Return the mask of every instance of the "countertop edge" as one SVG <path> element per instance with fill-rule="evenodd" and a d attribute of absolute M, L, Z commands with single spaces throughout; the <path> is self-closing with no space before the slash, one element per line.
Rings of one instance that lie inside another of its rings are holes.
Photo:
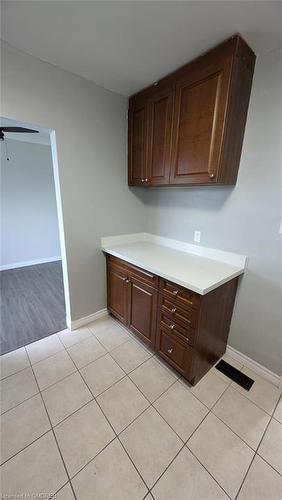
<path fill-rule="evenodd" d="M 169 275 L 147 265 L 142 264 L 142 262 L 136 260 L 129 257 L 126 257 L 115 250 L 106 247 L 102 247 L 102 251 L 107 254 L 109 254 L 131 264 L 146 270 L 156 275 L 175 283 L 196 293 L 200 295 L 204 295 L 212 291 L 220 286 L 237 277 L 244 273 L 244 269 L 238 268 L 238 271 L 232 273 L 229 277 L 225 278 L 206 288 L 201 289 L 188 282 L 185 282 L 179 279 L 174 276 Z"/>

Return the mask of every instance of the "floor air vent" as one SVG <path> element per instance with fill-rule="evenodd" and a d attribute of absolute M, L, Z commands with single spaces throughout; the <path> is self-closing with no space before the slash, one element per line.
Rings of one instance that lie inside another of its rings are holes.
<path fill-rule="evenodd" d="M 254 382 L 254 380 L 249 377 L 241 372 L 237 369 L 225 361 L 224 360 L 220 360 L 215 367 L 217 369 L 236 383 L 248 391 L 250 390 Z"/>

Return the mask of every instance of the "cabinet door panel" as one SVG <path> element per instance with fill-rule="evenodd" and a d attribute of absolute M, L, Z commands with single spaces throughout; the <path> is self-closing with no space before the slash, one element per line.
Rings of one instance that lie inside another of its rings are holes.
<path fill-rule="evenodd" d="M 152 100 L 150 107 L 149 138 L 148 167 L 148 173 L 149 185 L 154 185 L 169 184 L 169 178 L 171 159 L 171 144 L 172 122 L 172 116 L 173 96 L 172 89 L 167 89 L 169 90 L 156 95 Z"/>
<path fill-rule="evenodd" d="M 130 279 L 130 289 L 129 312 L 129 327 L 145 342 L 154 348 L 155 340 L 156 319 L 157 305 L 157 291 L 132 277 Z"/>
<path fill-rule="evenodd" d="M 127 324 L 128 310 L 128 285 L 127 274 L 123 270 L 116 266 L 109 265 L 108 270 L 108 308 L 119 320 L 125 324 Z"/>
<path fill-rule="evenodd" d="M 129 185 L 143 185 L 144 180 L 147 176 L 147 161 L 148 123 L 148 104 L 146 103 L 129 109 Z"/>
<path fill-rule="evenodd" d="M 171 184 L 203 183 L 216 182 L 219 173 L 220 155 L 224 131 L 224 122 L 227 105 L 228 91 L 231 67 L 230 63 L 214 66 L 205 71 L 197 71 L 188 75 L 187 79 L 177 84 L 176 89 L 176 98 L 174 124 L 173 167 L 171 173 Z"/>

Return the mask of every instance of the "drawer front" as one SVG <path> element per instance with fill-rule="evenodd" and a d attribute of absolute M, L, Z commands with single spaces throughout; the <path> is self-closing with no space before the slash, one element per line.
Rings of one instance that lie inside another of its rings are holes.
<path fill-rule="evenodd" d="M 115 264 L 124 269 L 127 271 L 129 276 L 135 277 L 155 288 L 157 288 L 158 287 L 159 277 L 149 272 L 120 259 L 111 255 L 108 255 L 108 261 Z"/>
<path fill-rule="evenodd" d="M 173 299 L 174 304 L 178 304 L 180 306 L 190 307 L 198 309 L 200 304 L 200 296 L 197 294 L 191 291 L 173 283 L 161 278 L 160 281 L 160 291 L 168 298 Z"/>
<path fill-rule="evenodd" d="M 164 314 L 169 317 L 173 321 L 178 322 L 184 326 L 195 329 L 197 325 L 197 321 L 198 313 L 195 309 L 188 307 L 182 309 L 164 296 L 161 296 L 161 309 Z"/>
<path fill-rule="evenodd" d="M 185 328 L 179 324 L 172 320 L 167 316 L 162 313 L 161 312 L 160 320 L 160 324 L 162 328 L 169 332 L 172 337 L 178 337 L 183 341 L 191 345 L 194 345 L 195 337 L 195 330 L 191 329 L 188 327 Z"/>
<path fill-rule="evenodd" d="M 183 374 L 188 374 L 191 363 L 192 357 L 192 349 L 182 343 L 178 341 L 169 334 L 164 329 L 160 328 L 159 333 L 158 349 L 159 353 L 166 361 Z"/>

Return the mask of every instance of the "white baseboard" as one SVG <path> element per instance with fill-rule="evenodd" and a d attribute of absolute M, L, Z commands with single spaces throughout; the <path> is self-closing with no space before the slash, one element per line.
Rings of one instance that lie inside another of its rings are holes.
<path fill-rule="evenodd" d="M 77 320 L 71 321 L 70 318 L 66 318 L 67 327 L 71 330 L 71 331 L 86 325 L 100 318 L 108 315 L 108 310 L 105 308 L 87 316 L 81 318 Z"/>
<path fill-rule="evenodd" d="M 252 370 L 262 377 L 270 382 L 276 386 L 282 388 L 282 377 L 274 373 L 262 365 L 228 345 L 226 350 L 226 354 L 227 354 L 234 359 L 239 362 L 246 367 Z"/>
<path fill-rule="evenodd" d="M 24 267 L 40 264 L 52 262 L 62 260 L 61 256 L 53 256 L 55 257 L 50 257 L 38 259 L 27 261 L 20 262 L 9 264 L 1 265 L 0 267 L 0 271 Z"/>

